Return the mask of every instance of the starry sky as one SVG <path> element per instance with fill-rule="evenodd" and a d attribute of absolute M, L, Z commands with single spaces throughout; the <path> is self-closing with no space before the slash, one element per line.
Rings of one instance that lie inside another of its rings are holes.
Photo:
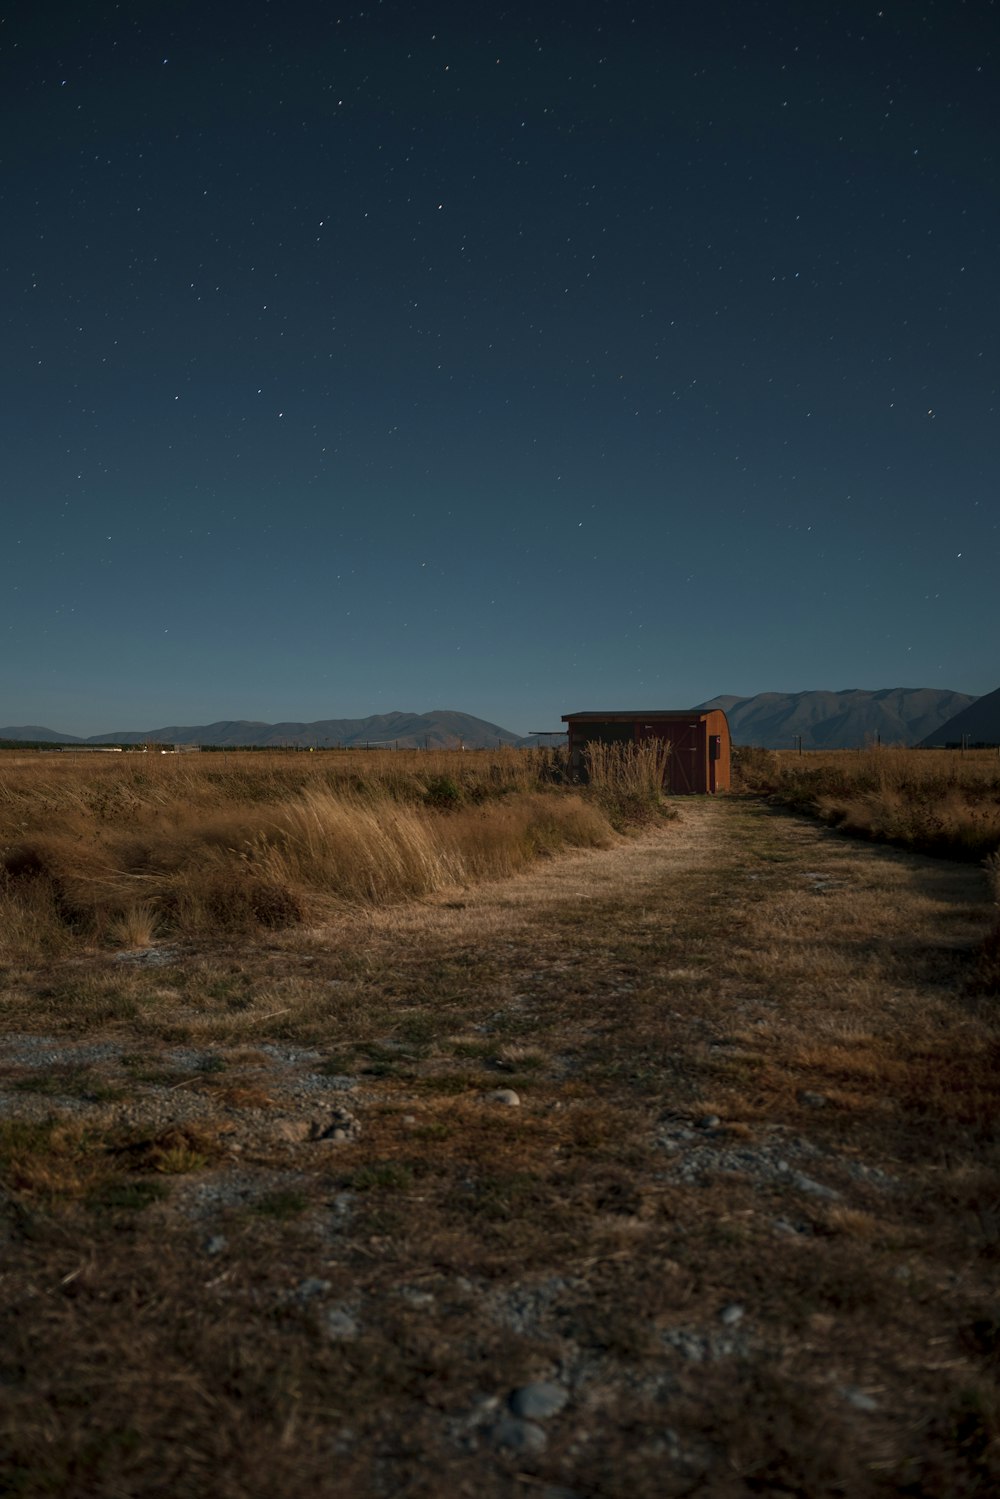
<path fill-rule="evenodd" d="M 452 3 L 156 0 L 45 6 L 18 0 L 0 20 L 0 506 L 0 722 L 87 733 L 236 718 L 299 720 L 454 707 L 520 731 L 558 727 L 561 713 L 605 707 L 683 707 L 719 693 L 927 685 L 982 694 L 1000 685 L 1000 318 L 1000 6 L 992 0 L 750 0 Z"/>

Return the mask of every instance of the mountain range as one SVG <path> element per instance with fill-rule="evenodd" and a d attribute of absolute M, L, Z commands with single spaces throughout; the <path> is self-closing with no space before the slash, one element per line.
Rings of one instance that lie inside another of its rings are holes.
<path fill-rule="evenodd" d="M 764 693 L 749 697 L 721 695 L 696 706 L 700 709 L 722 708 L 727 714 L 735 744 L 782 748 L 824 749 L 851 748 L 879 739 L 884 745 L 959 742 L 965 733 L 975 742 L 1000 742 L 1000 689 L 980 699 L 943 689 L 893 688 L 878 690 L 811 691 L 792 694 Z M 480 718 L 452 710 L 434 710 L 421 714 L 397 712 L 354 719 L 329 719 L 308 723 L 229 720 L 198 726 L 171 726 L 139 731 L 117 731 L 81 738 L 38 726 L 0 727 L 0 740 L 72 745 L 160 743 L 222 747 L 309 747 L 382 745 L 403 748 L 492 748 L 500 744 L 523 746 L 539 742 L 534 736 L 519 735 Z"/>
<path fill-rule="evenodd" d="M 921 747 L 965 743 L 973 745 L 979 743 L 1000 746 L 1000 688 L 975 700 L 926 736 Z"/>
<path fill-rule="evenodd" d="M 800 737 L 802 749 L 853 748 L 878 740 L 883 744 L 914 745 L 933 735 L 945 722 L 977 701 L 968 695 L 947 690 L 923 688 L 894 688 L 877 690 L 810 691 L 793 694 L 763 693 L 745 698 L 723 695 L 697 706 L 704 708 L 721 708 L 726 712 L 734 743 L 772 748 L 796 748 Z"/>
<path fill-rule="evenodd" d="M 68 745 L 129 744 L 151 743 L 224 747 L 364 747 L 368 745 L 407 748 L 486 748 L 504 744 L 517 746 L 536 742 L 481 719 L 456 711 L 436 710 L 423 714 L 397 712 L 354 719 L 334 719 L 309 722 L 222 721 L 200 726 L 169 726 L 139 731 L 114 731 L 82 738 L 35 726 L 0 728 L 0 739 Z"/>

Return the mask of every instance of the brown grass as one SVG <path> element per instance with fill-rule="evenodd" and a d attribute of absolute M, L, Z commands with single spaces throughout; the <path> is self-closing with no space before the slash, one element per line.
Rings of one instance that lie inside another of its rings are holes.
<path fill-rule="evenodd" d="M 310 872 L 327 859 L 327 802 L 410 814 L 420 803 L 306 782 L 294 796 L 214 808 L 221 817 L 262 806 L 269 819 L 258 878 L 305 891 L 315 922 L 188 938 L 152 969 L 84 946 L 7 972 L 0 1054 L 0 1236 L 0 1466 L 21 1498 L 201 1495 L 306 1499 L 332 1490 L 371 1499 L 575 1493 L 594 1499 L 801 1493 L 807 1499 L 982 1496 L 1000 1484 L 1000 1337 L 994 1297 L 1000 1226 L 995 1002 L 966 988 L 991 905 L 982 870 L 860 842 L 752 798 L 690 799 L 677 822 L 524 866 L 509 878 L 442 888 L 413 900 L 312 893 Z M 505 1448 L 495 1437 L 511 1389 L 540 1378 L 565 1387 L 566 1409 L 543 1422 L 544 1450 Z M 440 787 L 432 825 L 472 829 L 483 803 Z M 346 1106 L 362 1132 L 324 1145 L 312 1128 Z M 550 798 L 538 785 L 492 799 L 513 814 L 521 796 Z M 520 1107 L 494 1102 L 497 1088 L 516 1089 Z"/>
<path fill-rule="evenodd" d="M 598 741 L 587 743 L 584 752 L 586 778 L 590 791 L 616 827 L 623 828 L 647 823 L 671 812 L 662 794 L 670 746 L 666 741 L 651 739 L 637 743 L 605 743 Z"/>
<path fill-rule="evenodd" d="M 571 847 L 604 847 L 614 835 L 601 803 L 614 793 L 614 776 L 607 777 L 598 796 L 564 785 L 561 760 L 554 751 L 499 751 L 487 754 L 429 753 L 314 755 L 228 754 L 196 757 L 11 755 L 0 758 L 0 956 L 10 959 L 57 955 L 85 942 L 140 948 L 161 937 L 227 934 L 279 928 L 318 917 L 335 903 L 374 906 L 515 873 L 534 859 Z"/>
<path fill-rule="evenodd" d="M 748 749 L 735 751 L 734 790 L 766 795 L 772 802 L 814 815 L 842 832 L 936 856 L 984 863 L 991 875 L 997 903 L 1000 907 L 1000 750 L 926 751 L 894 747 L 870 747 L 863 750 L 795 753 Z M 1000 908 L 996 927 L 984 942 L 970 984 L 982 992 L 996 992 L 1000 987 Z"/>
<path fill-rule="evenodd" d="M 873 747 L 858 751 L 810 751 L 803 754 L 745 749 L 735 751 L 736 789 L 766 794 L 785 804 L 818 815 L 837 828 L 929 853 L 976 860 L 986 858 L 1000 847 L 1000 753 L 991 750 L 937 751 Z"/>

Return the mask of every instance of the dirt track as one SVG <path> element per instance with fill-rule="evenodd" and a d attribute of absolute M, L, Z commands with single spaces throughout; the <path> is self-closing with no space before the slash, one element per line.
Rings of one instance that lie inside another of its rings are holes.
<path fill-rule="evenodd" d="M 990 920 L 982 872 L 843 840 L 806 821 L 737 801 L 683 803 L 681 820 L 635 843 L 555 861 L 515 880 L 285 938 L 265 951 L 164 952 L 9 978 L 0 1077 L 7 1203 L 3 1225 L 2 1453 L 16 1493 L 75 1495 L 417 1495 L 982 1494 L 997 1480 L 997 1180 L 994 1003 L 963 994 L 971 952 Z"/>

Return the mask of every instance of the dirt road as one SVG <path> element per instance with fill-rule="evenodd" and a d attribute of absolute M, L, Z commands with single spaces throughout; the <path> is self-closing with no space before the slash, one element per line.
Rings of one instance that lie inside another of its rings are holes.
<path fill-rule="evenodd" d="M 265 951 L 158 949 L 6 977 L 1 1068 L 0 1468 L 15 1494 L 101 1496 L 548 1495 L 550 1499 L 697 1494 L 983 1494 L 997 1483 L 1000 1350 L 995 999 L 966 992 L 973 948 L 991 919 L 982 871 L 863 845 L 750 801 L 685 801 L 679 821 L 612 850 L 555 860 L 518 879 L 282 937 Z"/>

